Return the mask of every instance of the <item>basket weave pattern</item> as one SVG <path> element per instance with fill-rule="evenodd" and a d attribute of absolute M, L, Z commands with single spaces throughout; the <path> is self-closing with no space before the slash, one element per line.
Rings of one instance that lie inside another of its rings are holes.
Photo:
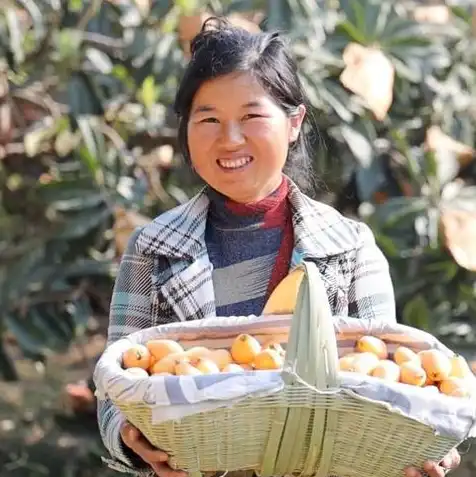
<path fill-rule="evenodd" d="M 434 435 L 429 427 L 371 404 L 343 395 L 329 396 L 312 394 L 307 387 L 289 386 L 278 395 L 246 400 L 231 407 L 185 417 L 178 422 L 167 422 L 160 425 L 152 425 L 151 410 L 146 405 L 115 403 L 131 423 L 138 427 L 153 445 L 173 455 L 172 466 L 187 469 L 191 472 L 250 470 L 260 471 L 267 444 L 270 438 L 271 424 L 280 415 L 280 411 L 292 408 L 309 410 L 309 418 L 294 446 L 280 450 L 297 463 L 291 468 L 276 469 L 275 475 L 302 472 L 308 455 L 312 432 L 317 428 L 322 432 L 323 423 L 315 418 L 326 411 L 335 417 L 337 424 L 332 436 L 326 433 L 326 439 L 332 438 L 334 442 L 327 455 L 317 456 L 314 468 L 320 467 L 322 461 L 328 468 L 326 475 L 344 477 L 393 477 L 403 475 L 404 463 L 423 464 L 423 460 L 429 459 L 440 461 L 457 442 L 452 439 Z"/>

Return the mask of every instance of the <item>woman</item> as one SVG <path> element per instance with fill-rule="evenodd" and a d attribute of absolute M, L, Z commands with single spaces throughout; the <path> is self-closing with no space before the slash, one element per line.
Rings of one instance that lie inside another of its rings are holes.
<path fill-rule="evenodd" d="M 395 320 L 395 303 L 388 265 L 367 225 L 346 219 L 330 207 L 312 200 L 302 193 L 312 184 L 311 163 L 302 129 L 306 118 L 306 98 L 296 73 L 296 66 L 278 34 L 253 34 L 221 24 L 211 29 L 208 22 L 192 44 L 192 57 L 176 97 L 176 109 L 179 119 L 179 140 L 185 157 L 195 171 L 207 185 L 204 190 L 184 205 L 167 212 L 134 233 L 122 260 L 112 299 L 109 338 L 111 342 L 139 329 L 177 320 L 193 320 L 216 316 L 260 314 L 268 297 L 275 287 L 301 259 L 313 260 L 320 269 L 334 314 L 367 319 Z M 185 473 L 173 471 L 167 465 L 167 455 L 149 445 L 144 438 L 110 403 L 100 403 L 98 417 L 103 441 L 115 460 L 109 462 L 112 467 L 128 472 L 148 473 L 152 471 L 161 477 L 181 477 Z M 430 477 L 441 477 L 444 473 L 443 466 L 427 463 Z M 459 463 L 457 453 L 452 453 L 442 464 L 452 468 Z M 408 469 L 408 477 L 421 475 L 416 469 Z"/>

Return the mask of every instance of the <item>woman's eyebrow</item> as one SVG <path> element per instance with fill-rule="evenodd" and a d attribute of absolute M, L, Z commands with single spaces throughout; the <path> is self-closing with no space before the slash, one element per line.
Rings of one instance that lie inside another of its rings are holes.
<path fill-rule="evenodd" d="M 199 105 L 194 108 L 193 113 L 194 114 L 198 113 L 211 112 L 216 111 L 216 109 L 214 106 L 205 104 L 206 105 Z M 250 108 L 259 107 L 263 104 L 259 101 L 250 101 L 241 106 L 243 107 L 241 108 L 246 109 Z"/>
<path fill-rule="evenodd" d="M 262 106 L 262 103 L 259 101 L 251 101 L 243 105 L 243 108 L 249 108 L 258 107 Z"/>
<path fill-rule="evenodd" d="M 199 105 L 193 110 L 193 114 L 198 113 L 207 112 L 211 112 L 216 110 L 216 108 L 210 105 Z"/>

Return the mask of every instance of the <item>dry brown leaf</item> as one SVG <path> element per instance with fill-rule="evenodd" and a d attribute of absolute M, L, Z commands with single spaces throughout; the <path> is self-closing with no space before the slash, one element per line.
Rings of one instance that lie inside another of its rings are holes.
<path fill-rule="evenodd" d="M 365 47 L 356 43 L 349 43 L 344 50 L 343 57 L 346 66 L 340 77 L 341 83 L 348 89 L 362 98 L 378 120 L 383 120 L 386 116 L 389 109 L 393 101 L 393 90 L 395 71 L 393 65 L 387 57 L 378 49 Z"/>
<path fill-rule="evenodd" d="M 476 272 L 476 213 L 463 210 L 456 210 L 448 209 L 441 212 L 441 226 L 445 245 L 458 265 L 468 270 Z"/>
<path fill-rule="evenodd" d="M 86 383 L 71 383 L 66 385 L 62 396 L 63 404 L 66 408 L 74 413 L 79 413 L 81 414 L 94 412 L 95 408 L 96 402 L 93 392 L 89 388 Z"/>
<path fill-rule="evenodd" d="M 134 211 L 128 210 L 121 207 L 116 207 L 114 212 L 115 218 L 115 223 L 113 229 L 116 249 L 116 253 L 118 256 L 122 256 L 127 246 L 130 236 L 137 227 L 150 223 L 151 219 Z"/>
<path fill-rule="evenodd" d="M 414 19 L 418 22 L 424 23 L 443 24 L 447 24 L 450 19 L 450 11 L 447 5 L 430 5 L 428 6 L 419 6 L 414 9 Z"/>
<path fill-rule="evenodd" d="M 151 5 L 151 0 L 134 0 L 134 2 L 139 10 L 142 16 L 144 16 L 144 17 L 150 13 Z"/>
<path fill-rule="evenodd" d="M 463 167 L 467 166 L 474 158 L 476 153 L 475 149 L 446 135 L 438 126 L 431 126 L 427 131 L 425 142 L 425 148 L 430 151 L 435 152 L 439 150 L 451 151 L 451 152 L 455 153 L 458 158 L 460 165 Z"/>
<path fill-rule="evenodd" d="M 198 14 L 192 15 L 182 15 L 179 20 L 178 25 L 178 35 L 181 42 L 187 54 L 189 53 L 189 49 L 186 49 L 185 46 L 189 46 L 189 44 L 194 37 L 198 34 L 203 24 L 211 15 L 211 14 L 204 12 Z"/>
<path fill-rule="evenodd" d="M 193 15 L 182 15 L 179 20 L 178 29 L 178 33 L 182 47 L 187 58 L 190 58 L 190 44 L 193 39 L 200 31 L 205 21 L 213 16 L 210 12 L 203 12 Z M 233 25 L 254 33 L 261 31 L 257 23 L 261 20 L 261 17 L 257 14 L 252 13 L 244 14 L 233 13 L 225 18 Z"/>
<path fill-rule="evenodd" d="M 145 155 L 140 158 L 138 162 L 139 166 L 148 171 L 152 169 L 163 168 L 169 168 L 172 164 L 174 156 L 174 150 L 172 146 L 168 144 L 165 144 L 156 148 L 155 148 Z"/>
<path fill-rule="evenodd" d="M 246 30 L 252 33 L 259 33 L 261 30 L 258 24 L 260 20 L 259 15 L 255 16 L 251 14 L 246 15 L 239 13 L 231 13 L 227 18 L 230 23 L 235 26 Z"/>
<path fill-rule="evenodd" d="M 11 140 L 13 133 L 13 127 L 12 120 L 11 107 L 9 103 L 5 101 L 3 102 L 0 101 L 0 144 L 7 144 Z"/>
<path fill-rule="evenodd" d="M 167 169 L 172 166 L 174 155 L 174 150 L 172 146 L 166 144 L 154 149 L 139 159 L 138 163 L 146 175 L 149 186 L 149 193 L 153 195 L 161 201 L 166 202 L 169 200 L 168 194 L 165 190 L 161 180 L 163 169 Z"/>

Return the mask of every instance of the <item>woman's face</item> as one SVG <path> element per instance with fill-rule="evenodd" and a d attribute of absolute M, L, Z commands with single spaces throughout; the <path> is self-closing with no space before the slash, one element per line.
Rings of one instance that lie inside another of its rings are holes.
<path fill-rule="evenodd" d="M 188 127 L 188 145 L 193 167 L 200 177 L 213 188 L 233 200 L 245 203 L 259 200 L 270 194 L 281 184 L 282 172 L 287 156 L 290 143 L 297 139 L 305 112 L 304 106 L 300 107 L 296 115 L 289 117 L 285 113 L 266 92 L 254 77 L 247 73 L 234 73 L 205 82 L 197 92 L 193 100 Z"/>

